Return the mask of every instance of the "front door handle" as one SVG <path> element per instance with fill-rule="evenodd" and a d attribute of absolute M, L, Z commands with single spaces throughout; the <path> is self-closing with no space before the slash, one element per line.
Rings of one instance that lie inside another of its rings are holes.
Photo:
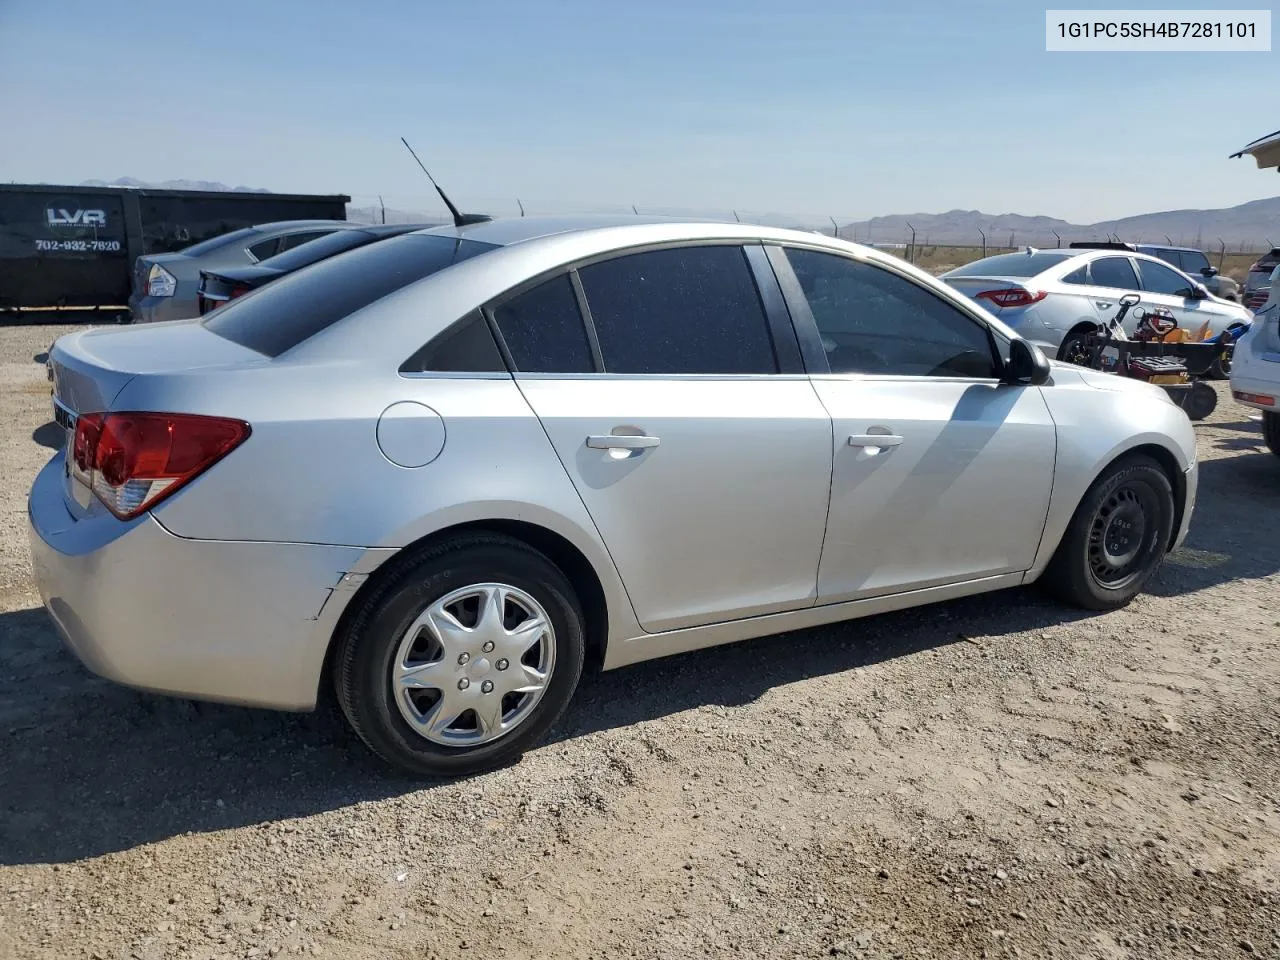
<path fill-rule="evenodd" d="M 869 448 L 886 448 L 901 445 L 904 438 L 896 435 L 882 434 L 866 434 L 862 435 L 852 435 L 847 439 L 850 446 Z"/>
<path fill-rule="evenodd" d="M 602 436 L 588 436 L 586 440 L 587 447 L 595 449 L 617 449 L 633 451 L 657 447 L 660 443 L 660 438 L 651 436 L 639 435 L 606 435 Z"/>

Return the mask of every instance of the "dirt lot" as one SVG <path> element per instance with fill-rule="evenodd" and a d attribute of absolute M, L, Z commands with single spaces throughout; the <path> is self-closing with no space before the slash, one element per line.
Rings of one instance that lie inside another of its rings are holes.
<path fill-rule="evenodd" d="M 62 328 L 0 329 L 0 876 L 0 958 L 203 958 L 312 954 L 357 960 L 446 957 L 1056 957 L 1061 958 L 1280 957 L 1280 463 L 1262 449 L 1258 424 L 1228 400 L 1201 431 L 1202 487 L 1190 543 L 1167 564 L 1152 592 L 1121 613 L 1085 617 L 1026 589 L 703 652 L 586 679 L 577 700 L 548 743 L 513 767 L 465 782 L 421 784 L 388 775 L 328 712 L 293 717 L 136 694 L 92 677 L 62 650 L 29 582 L 24 510 L 28 484 L 51 450 L 45 370 L 32 360 Z"/>

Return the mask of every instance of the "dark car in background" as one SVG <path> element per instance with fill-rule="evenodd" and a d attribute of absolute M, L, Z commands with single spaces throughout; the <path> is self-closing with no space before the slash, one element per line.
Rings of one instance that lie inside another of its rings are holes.
<path fill-rule="evenodd" d="M 1270 293 L 1271 274 L 1280 263 L 1280 247 L 1273 247 L 1269 252 L 1260 257 L 1249 269 L 1244 287 L 1243 298 L 1244 306 L 1257 312 L 1266 302 Z"/>
<path fill-rule="evenodd" d="M 197 299 L 199 313 L 204 314 L 235 298 L 285 275 L 341 253 L 385 239 L 426 228 L 433 224 L 362 225 L 332 232 L 252 265 L 201 270 Z"/>
<path fill-rule="evenodd" d="M 1134 250 L 1161 259 L 1189 275 L 1200 278 L 1211 294 L 1229 300 L 1240 301 L 1240 286 L 1237 281 L 1220 273 L 1218 268 L 1213 266 L 1204 252 L 1196 248 L 1154 245 L 1150 244 L 1135 244 Z"/>
<path fill-rule="evenodd" d="M 258 263 L 281 253 L 337 231 L 352 229 L 360 226 L 343 220 L 291 220 L 246 227 L 208 239 L 173 253 L 151 254 L 137 258 L 134 268 L 132 293 L 129 299 L 131 322 L 138 323 L 186 319 L 199 315 L 197 299 L 201 270 L 205 268 L 227 268 Z"/>

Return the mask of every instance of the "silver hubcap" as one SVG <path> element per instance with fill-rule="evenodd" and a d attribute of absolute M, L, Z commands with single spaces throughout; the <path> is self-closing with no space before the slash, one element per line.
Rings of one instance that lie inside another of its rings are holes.
<path fill-rule="evenodd" d="M 404 720 L 428 741 L 447 746 L 478 746 L 509 733 L 526 720 L 544 694 L 554 666 L 555 637 L 549 616 L 538 602 L 526 592 L 505 584 L 483 583 L 453 591 L 424 610 L 401 637 L 393 663 L 391 680 L 397 706 Z"/>

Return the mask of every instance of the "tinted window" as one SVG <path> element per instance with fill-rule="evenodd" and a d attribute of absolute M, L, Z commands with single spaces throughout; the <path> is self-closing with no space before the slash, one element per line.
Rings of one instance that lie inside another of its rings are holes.
<path fill-rule="evenodd" d="M 1067 274 L 1062 278 L 1061 282 L 1071 284 L 1089 285 L 1088 266 L 1087 264 Z"/>
<path fill-rule="evenodd" d="M 371 235 L 360 230 L 343 230 L 323 235 L 291 250 L 279 253 L 261 264 L 285 272 L 291 272 L 300 268 L 362 245 L 372 240 Z"/>
<path fill-rule="evenodd" d="M 772 374 L 778 369 L 766 318 L 744 251 L 738 246 L 698 246 L 633 254 L 583 267 L 580 276 L 597 333 L 606 372 L 653 374 Z"/>
<path fill-rule="evenodd" d="M 1090 275 L 1093 285 L 1135 291 L 1139 289 L 1138 280 L 1129 259 L 1124 257 L 1105 257 L 1093 261 L 1090 265 Z"/>
<path fill-rule="evenodd" d="M 1191 292 L 1191 285 L 1187 278 L 1163 265 L 1150 260 L 1142 260 L 1140 264 L 1142 290 L 1155 293 L 1177 296 L 1188 296 Z"/>
<path fill-rule="evenodd" d="M 248 249 L 250 253 L 258 262 L 272 257 L 279 250 L 280 238 L 271 238 L 262 241 L 251 246 Z"/>
<path fill-rule="evenodd" d="M 251 228 L 244 228 L 208 239 L 180 250 L 182 254 L 193 257 L 197 257 L 214 251 L 226 245 L 245 240 L 258 234 L 258 230 Z"/>
<path fill-rule="evenodd" d="M 506 368 L 487 322 L 480 311 L 476 311 L 440 334 L 401 366 L 401 372 L 506 372 Z"/>
<path fill-rule="evenodd" d="M 516 370 L 526 372 L 571 373 L 595 370 L 585 327 L 569 275 L 561 275 L 507 300 L 494 310 L 494 319 L 510 354 Z"/>
<path fill-rule="evenodd" d="M 1193 274 L 1198 274 L 1205 268 L 1210 266 L 1209 260 L 1202 252 L 1196 251 L 1181 251 L 1180 255 L 1181 261 L 1181 269 L 1185 272 Z"/>
<path fill-rule="evenodd" d="M 288 275 L 220 308 L 202 321 L 208 329 L 230 340 L 269 356 L 277 356 L 350 314 L 415 281 L 495 248 L 492 244 L 440 236 L 408 234 L 365 247 L 316 268 Z"/>
<path fill-rule="evenodd" d="M 996 371 L 986 328 L 930 291 L 883 268 L 827 253 L 789 248 L 787 255 L 810 305 L 832 372 L 923 376 L 996 377 Z"/>
<path fill-rule="evenodd" d="M 279 247 L 277 253 L 281 253 L 294 248 L 326 235 L 331 231 L 308 231 L 287 235 L 280 238 Z"/>
<path fill-rule="evenodd" d="M 1023 278 L 1035 276 L 1069 258 L 1072 254 L 1066 252 L 1041 251 L 1032 253 L 1013 253 L 997 255 L 974 261 L 949 272 L 948 276 L 1018 277 Z"/>

